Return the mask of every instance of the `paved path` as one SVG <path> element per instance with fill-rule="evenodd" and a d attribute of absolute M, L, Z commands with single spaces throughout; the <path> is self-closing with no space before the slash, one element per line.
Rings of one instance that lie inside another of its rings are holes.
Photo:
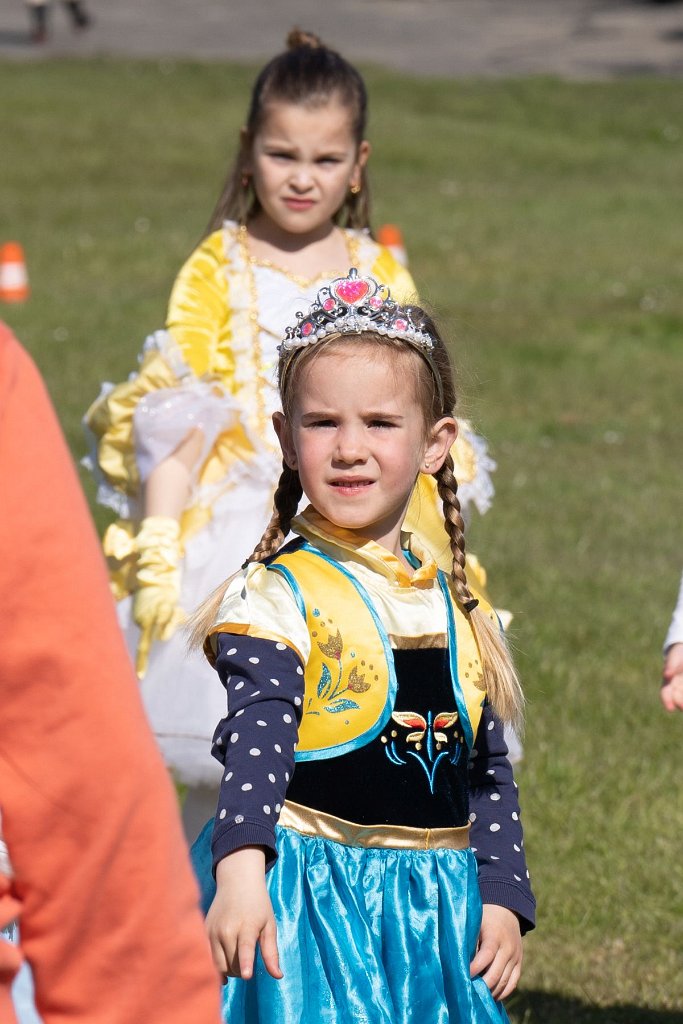
<path fill-rule="evenodd" d="M 127 56 L 134 57 L 260 60 L 280 49 L 287 31 L 294 23 L 314 30 L 352 59 L 423 74 L 447 76 L 549 73 L 571 78 L 601 78 L 637 74 L 683 76 L 683 0 L 457 0 L 87 0 L 97 21 L 91 30 L 72 36 L 63 11 L 54 4 L 52 38 L 41 47 L 28 44 L 23 0 L 0 0 L 0 59 L 30 60 L 58 56 Z"/>

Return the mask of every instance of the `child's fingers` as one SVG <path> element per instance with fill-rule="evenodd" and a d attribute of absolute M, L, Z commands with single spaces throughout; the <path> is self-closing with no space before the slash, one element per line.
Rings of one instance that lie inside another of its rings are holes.
<path fill-rule="evenodd" d="M 501 985 L 507 961 L 500 950 L 497 955 L 494 957 L 489 966 L 481 975 L 482 979 L 490 990 L 495 999 L 499 998 L 497 992 L 502 989 Z"/>
<path fill-rule="evenodd" d="M 521 956 L 518 958 L 511 949 L 493 942 L 482 941 L 481 946 L 471 964 L 471 976 L 480 975 L 496 1000 L 502 1000 L 514 990 L 519 979 L 521 968 Z"/>
<path fill-rule="evenodd" d="M 512 964 L 506 980 L 502 978 L 498 991 L 494 997 L 498 1000 L 502 1001 L 508 998 L 514 991 L 518 984 L 521 973 L 521 964 Z"/>
<path fill-rule="evenodd" d="M 208 931 L 211 950 L 214 964 L 223 978 L 229 977 L 248 978 L 252 976 L 256 937 L 250 938 L 240 934 L 231 928 L 222 928 L 214 929 L 209 927 Z"/>
<path fill-rule="evenodd" d="M 483 978 L 491 992 L 495 1000 L 501 1000 L 505 991 L 514 967 L 514 961 L 509 959 L 502 949 L 501 949 Z"/>
<path fill-rule="evenodd" d="M 660 696 L 662 704 L 667 711 L 671 711 L 675 710 L 675 704 L 673 698 L 673 687 L 668 682 L 660 688 Z"/>
<path fill-rule="evenodd" d="M 277 933 L 275 921 L 271 919 L 263 929 L 259 942 L 261 954 L 266 968 L 272 977 L 278 979 L 282 978 L 283 974 L 280 968 L 277 944 Z"/>
<path fill-rule="evenodd" d="M 253 974 L 254 961 L 256 946 L 256 935 L 241 935 L 238 940 L 236 954 L 237 976 L 245 980 L 249 980 Z"/>
<path fill-rule="evenodd" d="M 221 941 L 213 935 L 209 934 L 210 947 L 215 968 L 222 978 L 230 974 L 229 960 L 227 951 Z"/>
<path fill-rule="evenodd" d="M 667 711 L 683 710 L 683 677 L 679 676 L 675 676 L 671 682 L 665 682 L 660 691 L 660 697 L 663 705 Z"/>
<path fill-rule="evenodd" d="M 482 939 L 470 966 L 470 976 L 474 977 L 481 974 L 488 969 L 494 959 L 499 946 L 494 942 Z"/>

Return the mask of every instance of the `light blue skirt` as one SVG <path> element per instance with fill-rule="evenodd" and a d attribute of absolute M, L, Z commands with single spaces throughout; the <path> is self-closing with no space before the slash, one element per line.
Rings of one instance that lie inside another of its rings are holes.
<path fill-rule="evenodd" d="M 18 1024 L 41 1024 L 41 1020 L 35 1007 L 33 981 L 32 973 L 28 964 L 25 960 L 21 966 L 17 975 L 14 979 L 11 991 L 15 1014 Z M 19 934 L 17 926 L 13 924 L 0 932 L 0 938 L 18 944 Z"/>
<path fill-rule="evenodd" d="M 282 980 L 274 980 L 267 972 L 258 953 L 252 980 L 229 979 L 223 990 L 223 1020 L 229 1024 L 502 1024 L 509 1020 L 501 1004 L 496 1003 L 481 978 L 470 979 L 469 965 L 475 951 L 482 916 L 476 862 L 470 849 L 397 849 L 357 847 L 277 826 L 278 860 L 266 879 L 275 915 Z M 207 824 L 191 850 L 206 912 L 216 887 L 211 872 L 210 842 L 213 822 Z"/>

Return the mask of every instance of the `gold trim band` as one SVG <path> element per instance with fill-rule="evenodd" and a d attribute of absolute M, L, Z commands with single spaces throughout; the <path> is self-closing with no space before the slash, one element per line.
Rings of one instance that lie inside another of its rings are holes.
<path fill-rule="evenodd" d="M 289 801 L 284 804 L 279 819 L 279 824 L 307 836 L 329 839 L 344 845 L 371 848 L 426 850 L 437 849 L 465 849 L 469 847 L 469 824 L 461 827 L 429 829 L 395 825 L 360 825 Z"/>

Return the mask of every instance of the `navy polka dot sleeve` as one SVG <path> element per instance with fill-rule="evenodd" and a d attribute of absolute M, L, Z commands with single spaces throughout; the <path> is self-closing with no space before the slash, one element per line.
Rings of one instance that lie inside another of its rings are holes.
<path fill-rule="evenodd" d="M 276 859 L 274 830 L 294 768 L 294 758 L 304 690 L 304 677 L 300 660 L 293 650 L 282 643 L 240 635 L 221 633 L 217 638 L 216 668 L 227 693 L 227 714 L 219 723 L 214 734 L 212 755 L 225 766 L 212 838 L 213 867 L 229 853 L 248 844 L 266 847 L 266 865 L 270 868 Z"/>
<path fill-rule="evenodd" d="M 482 901 L 507 907 L 519 916 L 522 934 L 535 926 L 535 900 L 532 893 L 526 862 L 518 796 L 501 723 L 490 706 L 485 704 L 471 756 L 469 778 L 469 795 L 471 828 L 470 839 L 479 866 L 479 881 Z"/>

